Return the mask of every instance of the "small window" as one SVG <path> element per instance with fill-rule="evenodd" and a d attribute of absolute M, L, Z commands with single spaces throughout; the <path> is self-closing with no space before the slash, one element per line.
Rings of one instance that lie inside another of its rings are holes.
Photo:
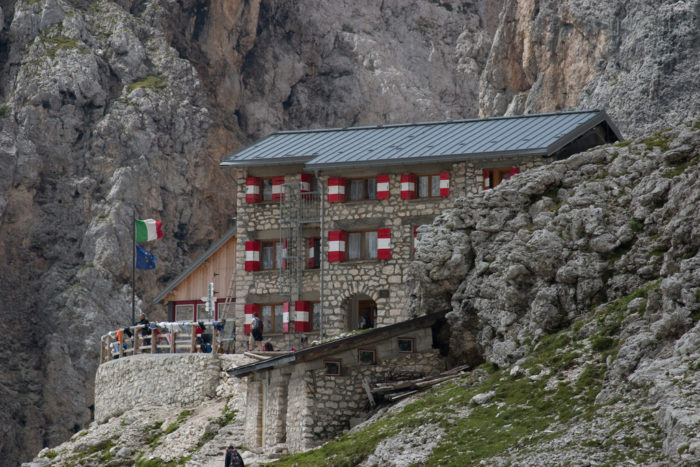
<path fill-rule="evenodd" d="M 347 235 L 346 250 L 347 259 L 351 261 L 354 260 L 377 259 L 377 231 L 365 231 L 363 232 L 348 232 Z"/>
<path fill-rule="evenodd" d="M 376 350 L 372 349 L 358 349 L 358 363 L 366 365 L 376 365 Z"/>
<path fill-rule="evenodd" d="M 270 178 L 265 178 L 267 179 L 262 179 L 262 197 L 263 201 L 271 201 L 272 199 L 272 179 Z"/>
<path fill-rule="evenodd" d="M 321 306 L 319 302 L 314 302 L 316 303 L 312 303 L 312 311 L 309 320 L 311 326 L 311 330 L 320 330 L 321 326 Z"/>
<path fill-rule="evenodd" d="M 321 243 L 320 238 L 308 238 L 308 244 L 307 261 L 306 265 L 307 269 L 318 269 L 320 266 L 320 247 Z"/>
<path fill-rule="evenodd" d="M 503 167 L 499 168 L 484 169 L 489 173 L 489 178 L 488 182 L 490 188 L 494 188 L 504 181 L 510 179 L 511 177 L 517 169 L 510 167 Z"/>
<path fill-rule="evenodd" d="M 329 376 L 341 376 L 341 360 L 324 360 L 325 374 Z"/>
<path fill-rule="evenodd" d="M 427 198 L 440 197 L 440 175 L 434 175 L 421 175 L 417 177 L 417 194 L 419 198 Z"/>
<path fill-rule="evenodd" d="M 186 305 L 175 305 L 175 314 L 174 321 L 187 321 L 189 322 L 194 321 L 194 307 L 191 303 Z"/>
<path fill-rule="evenodd" d="M 261 244 L 261 269 L 268 270 L 280 268 L 282 264 L 282 257 L 283 251 L 282 242 L 276 241 L 263 241 Z"/>
<path fill-rule="evenodd" d="M 284 304 L 265 304 L 261 305 L 262 313 L 263 328 L 264 332 L 277 333 L 282 333 Z"/>
<path fill-rule="evenodd" d="M 363 178 L 361 179 L 351 179 L 346 181 L 346 192 L 348 195 L 348 200 L 352 201 L 367 200 L 377 200 L 377 187 L 376 178 Z"/>
<path fill-rule="evenodd" d="M 414 338 L 398 338 L 398 349 L 400 353 L 413 353 L 414 351 Z"/>

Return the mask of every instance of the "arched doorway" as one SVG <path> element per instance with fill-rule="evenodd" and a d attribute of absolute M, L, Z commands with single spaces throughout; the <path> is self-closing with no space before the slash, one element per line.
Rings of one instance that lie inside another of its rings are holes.
<path fill-rule="evenodd" d="M 377 308 L 376 304 L 372 298 L 364 294 L 355 294 L 347 299 L 346 306 L 347 326 L 348 330 L 367 329 L 376 327 L 377 317 Z"/>

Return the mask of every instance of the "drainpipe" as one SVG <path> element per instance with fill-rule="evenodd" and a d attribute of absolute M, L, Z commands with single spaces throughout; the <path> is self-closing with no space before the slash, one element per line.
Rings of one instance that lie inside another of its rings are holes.
<path fill-rule="evenodd" d="M 319 293 L 319 320 L 320 324 L 319 337 L 324 338 L 324 322 L 323 318 L 324 312 L 324 273 L 323 248 L 325 236 L 324 233 L 325 196 L 323 185 L 319 177 L 319 171 L 314 169 L 314 173 L 319 189 L 320 205 L 320 235 L 319 256 L 320 269 L 319 274 L 320 278 Z"/>

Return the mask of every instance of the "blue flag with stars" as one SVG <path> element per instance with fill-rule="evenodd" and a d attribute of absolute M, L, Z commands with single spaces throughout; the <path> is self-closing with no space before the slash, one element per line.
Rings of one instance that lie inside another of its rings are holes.
<path fill-rule="evenodd" d="M 136 250 L 137 254 L 136 259 L 136 269 L 148 270 L 155 269 L 156 265 L 156 259 L 154 255 L 147 250 L 137 245 L 136 246 Z"/>

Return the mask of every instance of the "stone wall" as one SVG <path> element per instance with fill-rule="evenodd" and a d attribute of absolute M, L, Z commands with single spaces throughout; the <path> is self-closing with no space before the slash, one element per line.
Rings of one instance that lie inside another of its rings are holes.
<path fill-rule="evenodd" d="M 99 366 L 97 372 L 95 382 L 95 420 L 100 423 L 140 405 L 171 406 L 186 406 L 214 397 L 216 387 L 219 383 L 221 368 L 221 357 L 213 354 L 163 354 L 149 355 L 145 354 L 110 361 Z"/>
<path fill-rule="evenodd" d="M 398 349 L 398 338 L 390 338 L 361 348 L 376 350 L 376 365 L 358 364 L 358 347 L 336 353 L 308 362 L 302 362 L 289 366 L 260 372 L 248 377 L 248 413 L 258 415 L 246 417 L 246 442 L 251 446 L 262 446 L 266 452 L 285 449 L 292 453 L 316 447 L 326 440 L 340 434 L 363 419 L 370 407 L 363 380 L 369 383 L 391 380 L 407 375 L 420 376 L 436 374 L 444 369 L 444 363 L 440 358 L 438 349 L 432 349 L 432 332 L 430 328 L 406 332 L 404 336 L 416 339 L 414 353 L 400 353 Z M 341 376 L 330 376 L 325 374 L 324 360 L 337 360 L 342 363 Z"/>
<path fill-rule="evenodd" d="M 388 200 L 350 201 L 342 203 L 329 203 L 323 195 L 325 209 L 323 251 L 327 248 L 327 232 L 331 230 L 358 230 L 384 228 L 391 228 L 391 259 L 337 262 L 329 263 L 326 254 L 320 255 L 324 274 L 323 327 L 325 335 L 333 335 L 350 330 L 348 315 L 349 303 L 353 296 L 360 294 L 370 297 L 377 305 L 377 326 L 385 326 L 410 318 L 406 308 L 407 297 L 405 269 L 414 257 L 414 227 L 432 222 L 435 217 L 451 207 L 456 199 L 483 190 L 483 168 L 518 167 L 522 171 L 547 163 L 547 158 L 524 156 L 516 158 L 493 158 L 486 161 L 479 161 L 407 166 L 394 169 L 395 173 L 382 169 L 367 170 L 355 169 L 339 173 L 320 174 L 319 179 L 323 187 L 327 187 L 329 176 L 368 177 L 382 173 L 390 176 L 390 196 Z M 279 203 L 271 202 L 249 203 L 245 201 L 246 176 L 273 176 L 284 175 L 286 184 L 299 181 L 302 167 L 293 168 L 263 168 L 251 174 L 244 170 L 237 170 L 237 216 L 238 228 L 237 263 L 240 267 L 236 290 L 237 303 L 236 308 L 237 329 L 242 333 L 244 328 L 244 303 L 278 303 L 289 300 L 287 296 L 280 295 L 278 270 L 247 272 L 241 266 L 245 264 L 245 242 L 251 240 L 268 240 L 279 239 L 280 213 Z M 436 174 L 442 170 L 450 170 L 450 196 L 445 198 L 424 198 L 404 200 L 400 197 L 401 173 Z M 312 340 L 318 336 L 318 330 L 312 333 L 273 334 L 265 331 L 264 340 L 271 342 L 276 349 L 301 348 L 300 336 Z M 298 292 L 302 300 L 318 301 L 320 296 L 319 270 L 304 270 L 302 274 L 302 290 Z M 320 225 L 305 226 L 305 236 L 311 231 L 319 232 Z M 238 345 L 244 347 L 247 340 L 244 335 L 238 335 Z M 290 320 L 294 321 L 293 302 Z"/>

